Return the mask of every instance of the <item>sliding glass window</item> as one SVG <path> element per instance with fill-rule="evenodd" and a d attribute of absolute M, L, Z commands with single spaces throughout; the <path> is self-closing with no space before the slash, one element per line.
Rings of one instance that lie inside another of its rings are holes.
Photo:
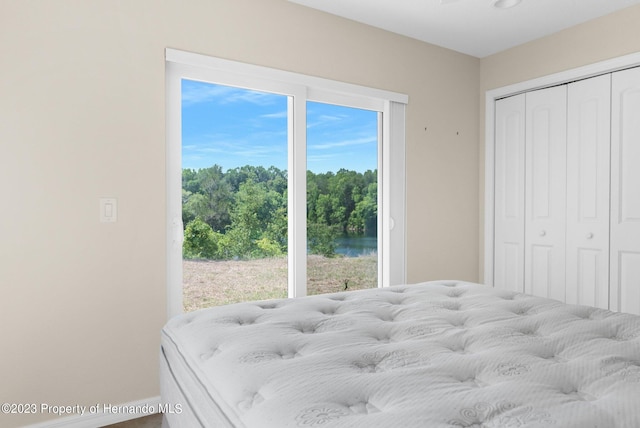
<path fill-rule="evenodd" d="M 404 106 L 406 96 L 172 50 L 167 50 L 167 278 L 169 315 L 215 305 L 385 286 L 404 280 L 404 253 L 393 258 L 388 248 L 404 246 Z M 383 207 L 394 199 L 402 202 L 395 212 Z M 395 139 L 392 127 L 402 128 Z"/>

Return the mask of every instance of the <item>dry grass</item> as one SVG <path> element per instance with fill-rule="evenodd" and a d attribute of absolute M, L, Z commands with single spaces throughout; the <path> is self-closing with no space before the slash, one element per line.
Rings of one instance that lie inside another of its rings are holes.
<path fill-rule="evenodd" d="M 287 258 L 283 257 L 266 259 L 231 261 L 205 261 L 183 260 L 183 291 L 185 312 L 207 307 L 253 300 L 262 300 L 287 297 Z M 351 258 L 344 257 L 328 258 L 312 255 L 307 259 L 308 295 L 342 291 L 375 287 L 377 283 L 377 257 L 374 255 Z"/>

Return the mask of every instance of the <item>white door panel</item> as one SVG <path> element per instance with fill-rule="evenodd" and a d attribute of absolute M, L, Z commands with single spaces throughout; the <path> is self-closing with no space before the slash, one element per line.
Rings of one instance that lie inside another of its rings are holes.
<path fill-rule="evenodd" d="M 528 204 L 525 211 L 525 292 L 540 296 L 565 300 L 565 241 L 566 219 L 566 123 L 567 89 L 565 85 L 531 92 L 526 94 L 526 144 L 525 189 Z"/>
<path fill-rule="evenodd" d="M 528 263 L 529 269 L 526 276 L 527 280 L 527 293 L 540 296 L 550 297 L 554 291 L 550 288 L 553 283 L 553 279 L 552 272 L 554 268 L 553 262 L 554 246 L 540 245 L 535 244 L 528 246 Z"/>
<path fill-rule="evenodd" d="M 611 157 L 611 258 L 610 297 L 611 309 L 640 314 L 640 68 L 635 68 L 614 73 L 612 77 L 612 124 Z"/>
<path fill-rule="evenodd" d="M 607 287 L 603 286 L 603 270 L 608 271 L 608 253 L 598 249 L 578 248 L 573 251 L 576 259 L 575 264 L 571 268 L 575 270 L 570 273 L 575 276 L 575 284 L 580 285 L 575 287 L 576 296 L 569 296 L 569 289 L 571 284 L 567 282 L 567 303 L 573 303 L 599 307 L 604 309 L 608 308 L 608 277 L 604 283 Z"/>
<path fill-rule="evenodd" d="M 618 305 L 616 309 L 620 311 L 629 313 L 640 314 L 640 251 L 617 251 L 611 255 L 617 258 L 615 261 L 616 265 L 615 269 L 618 279 L 616 283 L 617 287 L 613 287 L 618 294 L 619 300 Z"/>
<path fill-rule="evenodd" d="M 568 88 L 567 153 L 567 211 L 566 298 L 567 303 L 584 304 L 608 309 L 609 301 L 609 214 L 610 134 L 611 75 L 608 74 L 570 84 Z"/>
<path fill-rule="evenodd" d="M 524 198 L 525 138 L 525 94 L 515 96 L 496 101 L 495 147 L 495 222 L 494 265 L 494 287 L 520 292 L 524 292 L 524 210 L 525 202 Z"/>

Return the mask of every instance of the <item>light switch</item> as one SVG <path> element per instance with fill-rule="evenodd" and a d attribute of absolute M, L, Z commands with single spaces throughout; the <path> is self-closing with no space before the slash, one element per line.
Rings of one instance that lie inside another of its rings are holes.
<path fill-rule="evenodd" d="M 117 199 L 113 198 L 100 198 L 100 222 L 107 223 L 117 222 Z"/>

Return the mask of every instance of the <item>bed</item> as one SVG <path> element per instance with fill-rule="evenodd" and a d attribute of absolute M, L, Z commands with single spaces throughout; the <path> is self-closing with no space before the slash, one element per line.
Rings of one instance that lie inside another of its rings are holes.
<path fill-rule="evenodd" d="M 640 317 L 583 306 L 577 306 L 461 281 L 438 281 L 418 284 L 290 299 L 242 303 L 183 314 L 170 320 L 162 331 L 161 364 L 162 402 L 174 410 L 164 414 L 164 425 L 172 427 L 248 427 L 271 428 L 298 427 L 521 427 L 640 428 Z"/>

